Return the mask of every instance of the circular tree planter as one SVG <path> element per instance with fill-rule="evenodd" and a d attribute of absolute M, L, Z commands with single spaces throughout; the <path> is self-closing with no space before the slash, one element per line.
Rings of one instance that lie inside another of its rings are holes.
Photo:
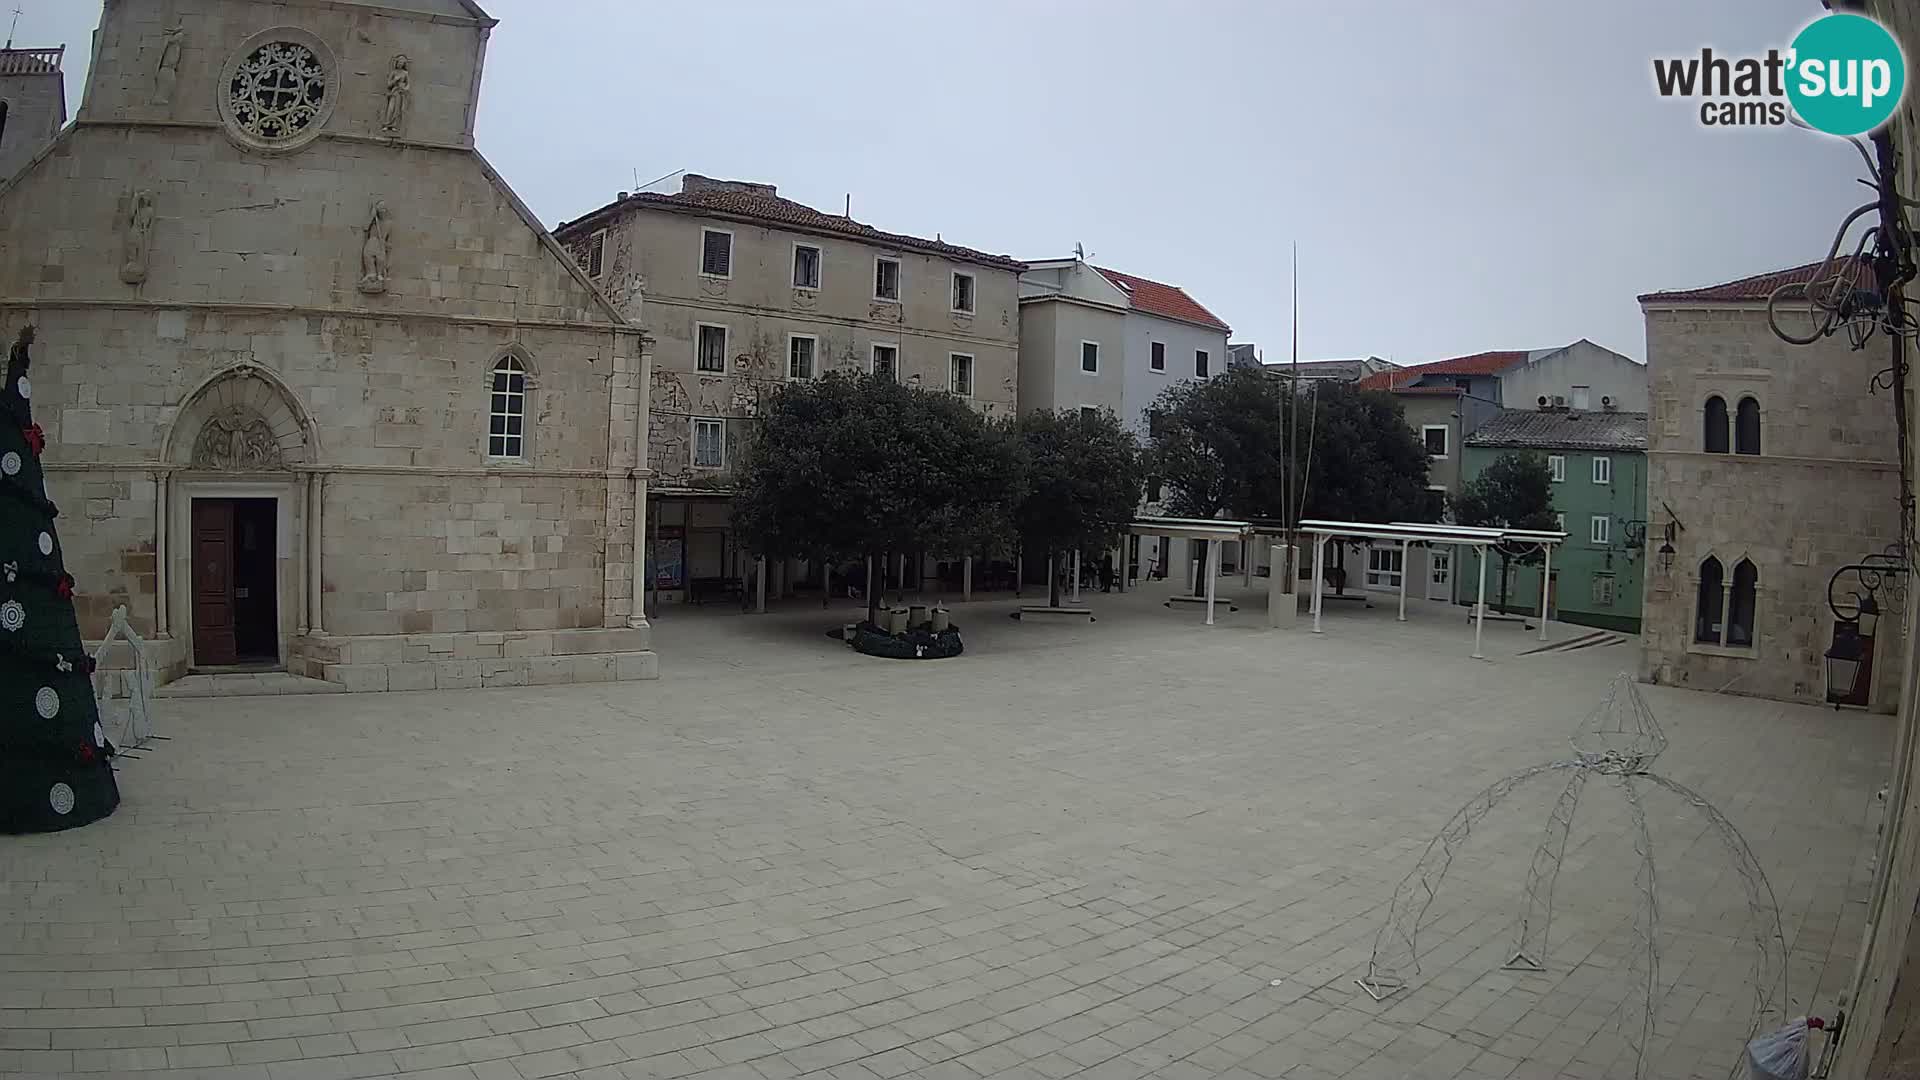
<path fill-rule="evenodd" d="M 923 625 L 899 634 L 892 634 L 870 622 L 861 622 L 854 627 L 847 642 L 853 649 L 866 655 L 905 660 L 950 658 L 962 654 L 964 648 L 957 626 L 949 625 L 946 629 L 936 632 Z"/>

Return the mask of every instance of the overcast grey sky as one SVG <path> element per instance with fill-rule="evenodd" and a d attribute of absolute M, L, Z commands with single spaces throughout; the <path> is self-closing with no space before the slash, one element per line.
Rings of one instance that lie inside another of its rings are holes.
<path fill-rule="evenodd" d="M 851 193 L 855 217 L 877 226 L 1027 258 L 1060 257 L 1081 241 L 1097 263 L 1183 286 L 1274 360 L 1289 353 L 1288 244 L 1299 242 L 1302 359 L 1373 353 L 1411 364 L 1479 350 L 1553 346 L 1584 337 L 1639 358 L 1646 352 L 1636 293 L 1729 279 L 1819 258 L 1845 210 L 1863 200 L 1857 155 L 1843 143 L 1797 129 L 1702 129 L 1694 107 L 1653 94 L 1651 57 L 1784 46 L 1820 9 L 1816 0 L 1453 0 L 1330 4 L 1300 0 L 1027 0 L 940 4 L 895 0 L 749 0 L 671 5 L 620 0 L 481 0 L 495 17 L 477 134 L 480 147 L 550 227 L 674 169 L 778 184 L 781 194 L 832 211 Z M 73 45 L 68 88 L 76 103 L 97 1 L 13 0 L 23 8 L 18 45 Z"/>

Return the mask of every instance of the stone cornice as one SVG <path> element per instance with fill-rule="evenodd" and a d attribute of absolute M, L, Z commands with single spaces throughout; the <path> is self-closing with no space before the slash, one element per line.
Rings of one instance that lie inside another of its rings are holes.
<path fill-rule="evenodd" d="M 1739 455 L 1687 450 L 1648 449 L 1648 457 L 1694 458 L 1722 462 L 1733 462 L 1745 465 L 1757 465 L 1768 464 L 1823 467 L 1840 466 L 1859 468 L 1874 471 L 1898 471 L 1898 462 L 1873 459 L 1815 457 L 1771 454 L 1751 455 Z"/>
<path fill-rule="evenodd" d="M 565 478 L 608 480 L 652 479 L 656 474 L 651 471 L 622 467 L 602 469 L 559 469 L 528 466 L 456 466 L 301 463 L 279 471 L 264 473 L 221 473 L 195 469 L 191 466 L 150 460 L 144 461 L 47 461 L 42 463 L 43 472 L 130 472 L 172 476 L 189 475 L 196 479 L 215 479 L 255 481 L 311 473 L 330 475 L 399 475 L 433 477 L 498 477 Z"/>
<path fill-rule="evenodd" d="M 138 298 L 10 297 L 0 295 L 0 308 L 58 309 L 187 310 L 256 315 L 289 315 L 389 321 L 420 321 L 451 324 L 464 324 L 502 328 L 539 329 L 641 337 L 640 326 L 625 324 L 491 317 L 416 310 L 395 310 L 287 304 L 142 299 Z"/>

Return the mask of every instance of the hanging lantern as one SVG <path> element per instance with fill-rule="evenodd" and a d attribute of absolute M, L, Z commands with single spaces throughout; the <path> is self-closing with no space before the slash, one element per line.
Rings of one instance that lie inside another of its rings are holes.
<path fill-rule="evenodd" d="M 1866 654 L 1866 643 L 1861 634 L 1859 620 L 1849 619 L 1836 622 L 1833 643 L 1825 655 L 1827 674 L 1827 702 L 1836 704 L 1854 696 L 1859 676 Z"/>

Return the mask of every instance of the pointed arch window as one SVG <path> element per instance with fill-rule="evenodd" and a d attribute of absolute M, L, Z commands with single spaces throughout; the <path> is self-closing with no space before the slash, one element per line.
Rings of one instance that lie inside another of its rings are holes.
<path fill-rule="evenodd" d="M 526 446 L 526 417 L 527 375 L 526 368 L 516 356 L 509 354 L 496 361 L 491 374 L 490 410 L 487 456 L 491 458 L 524 459 Z"/>
<path fill-rule="evenodd" d="M 1703 413 L 1704 424 L 1703 447 L 1707 454 L 1724 454 L 1730 451 L 1729 415 L 1725 400 L 1717 394 L 1706 398 Z"/>
<path fill-rule="evenodd" d="M 1760 408 L 1756 398 L 1749 396 L 1741 398 L 1737 406 L 1734 427 L 1734 452 L 1741 455 L 1759 455 L 1761 451 L 1761 425 Z"/>
<path fill-rule="evenodd" d="M 1754 641 L 1754 628 L 1757 587 L 1757 568 L 1750 560 L 1743 559 L 1735 565 L 1730 593 L 1725 645 L 1740 648 L 1751 647 Z"/>
<path fill-rule="evenodd" d="M 1722 565 L 1716 557 L 1708 556 L 1700 566 L 1694 637 L 1695 642 L 1719 645 L 1722 639 L 1724 602 L 1724 578 Z"/>

